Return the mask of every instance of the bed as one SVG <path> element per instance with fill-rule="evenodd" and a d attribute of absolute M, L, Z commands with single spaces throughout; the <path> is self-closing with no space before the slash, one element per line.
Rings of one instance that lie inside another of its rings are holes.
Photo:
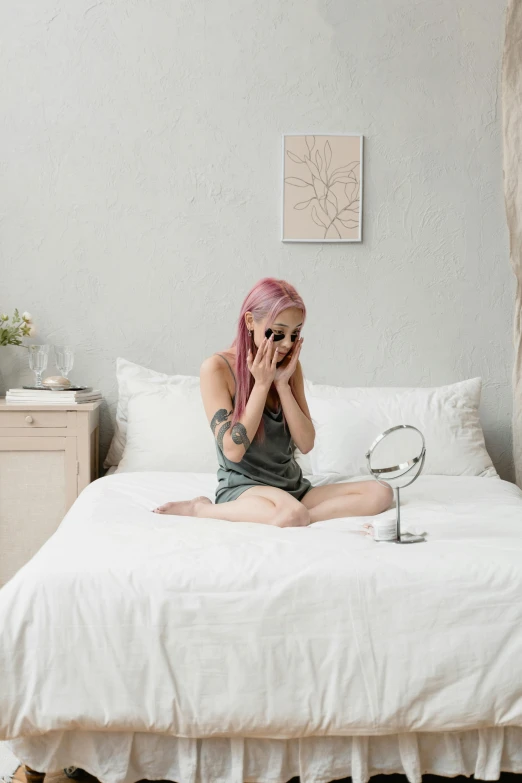
<path fill-rule="evenodd" d="M 446 453 L 441 465 L 456 472 L 459 461 L 472 475 L 436 474 L 436 434 L 413 406 L 409 421 L 423 427 L 430 452 L 429 472 L 401 493 L 401 519 L 410 532 L 427 532 L 427 543 L 410 548 L 375 542 L 363 528 L 368 516 L 327 520 L 302 529 L 152 514 L 159 502 L 215 493 L 216 472 L 135 469 L 143 456 L 144 434 L 132 433 L 133 414 L 128 416 L 127 445 L 136 435 L 141 454 L 125 456 L 132 469 L 99 478 L 83 491 L 52 537 L 0 591 L 0 738 L 23 763 L 41 774 L 72 766 L 86 770 L 104 783 L 133 783 L 139 779 L 226 783 L 283 783 L 298 774 L 302 783 L 323 783 L 348 776 L 361 783 L 378 773 L 404 772 L 412 783 L 420 783 L 423 773 L 496 780 L 501 771 L 522 773 L 522 490 L 497 476 L 487 455 L 469 446 L 478 433 L 449 426 L 454 445 L 443 439 L 440 418 L 436 430 Z M 309 398 L 324 464 L 333 458 L 318 394 Z M 374 480 L 369 476 L 325 472 L 310 473 L 314 485 L 336 481 Z M 463 415 L 461 398 L 445 406 L 450 415 Z M 342 441 L 337 395 L 335 442 Z M 311 467 L 322 464 L 316 453 Z M 158 418 L 165 429 L 165 412 Z"/>
<path fill-rule="evenodd" d="M 522 772 L 522 490 L 498 478 L 421 476 L 403 497 L 402 516 L 409 529 L 428 531 L 427 545 L 411 548 L 376 543 L 361 532 L 367 517 L 330 520 L 305 528 L 273 528 L 265 525 L 154 515 L 150 509 L 163 500 L 213 492 L 215 475 L 153 472 L 107 475 L 84 490 L 54 535 L 0 592 L 1 659 L 0 734 L 15 755 L 32 768 L 44 772 L 75 764 L 107 783 L 131 783 L 139 779 L 242 781 L 284 781 L 299 774 L 303 783 L 351 776 L 359 783 L 377 772 L 405 772 L 413 782 L 424 772 L 496 779 L 500 771 Z"/>

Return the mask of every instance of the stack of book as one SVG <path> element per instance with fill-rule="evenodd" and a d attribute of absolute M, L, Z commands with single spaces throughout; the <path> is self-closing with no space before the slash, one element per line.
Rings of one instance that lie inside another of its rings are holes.
<path fill-rule="evenodd" d="M 86 387 L 85 389 L 79 390 L 28 389 L 20 388 L 9 389 L 6 393 L 6 403 L 57 405 L 55 404 L 77 405 L 102 399 L 101 391 Z"/>

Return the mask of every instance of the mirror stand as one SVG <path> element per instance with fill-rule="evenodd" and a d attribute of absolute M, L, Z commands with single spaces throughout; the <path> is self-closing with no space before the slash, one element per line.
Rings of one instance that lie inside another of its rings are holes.
<path fill-rule="evenodd" d="M 400 487 L 395 487 L 396 493 L 396 516 L 397 538 L 390 543 L 403 544 L 426 542 L 425 534 L 418 535 L 412 534 L 406 531 L 401 532 L 400 515 Z"/>

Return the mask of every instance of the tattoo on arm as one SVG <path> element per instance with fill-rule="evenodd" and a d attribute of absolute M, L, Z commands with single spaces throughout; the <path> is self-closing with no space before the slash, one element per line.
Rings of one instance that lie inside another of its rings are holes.
<path fill-rule="evenodd" d="M 234 443 L 239 445 L 243 445 L 246 451 L 250 445 L 250 441 L 247 435 L 247 431 L 244 425 L 239 422 L 233 426 L 231 433 L 231 437 Z"/>
<path fill-rule="evenodd" d="M 210 426 L 214 434 L 216 429 L 217 425 L 225 421 L 232 412 L 232 409 L 228 414 L 225 408 L 222 408 L 217 411 L 212 418 Z"/>
<path fill-rule="evenodd" d="M 218 432 L 217 437 L 217 443 L 221 451 L 223 452 L 223 441 L 226 431 L 231 427 L 231 423 L 229 420 L 227 423 L 226 421 Z"/>

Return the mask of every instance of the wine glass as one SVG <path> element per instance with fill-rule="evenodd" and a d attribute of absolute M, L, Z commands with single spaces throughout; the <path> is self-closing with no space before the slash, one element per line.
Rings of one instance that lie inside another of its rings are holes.
<path fill-rule="evenodd" d="M 60 373 L 63 377 L 68 378 L 68 374 L 72 369 L 74 362 L 74 348 L 70 345 L 55 345 L 54 348 L 55 364 Z"/>
<path fill-rule="evenodd" d="M 29 353 L 29 368 L 34 371 L 36 380 L 35 386 L 42 387 L 42 373 L 47 367 L 49 349 L 50 345 L 44 344 L 46 345 L 31 345 L 27 346 Z"/>

